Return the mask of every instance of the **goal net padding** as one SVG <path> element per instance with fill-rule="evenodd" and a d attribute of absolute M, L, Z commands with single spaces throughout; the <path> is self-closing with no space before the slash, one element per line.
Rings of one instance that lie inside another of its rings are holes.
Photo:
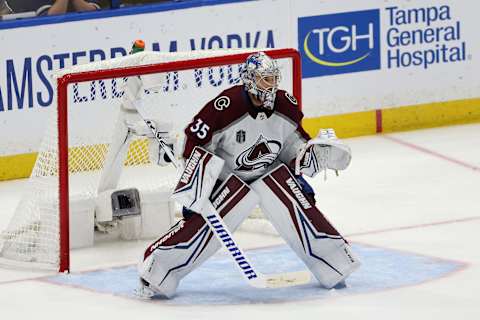
<path fill-rule="evenodd" d="M 49 118 L 34 167 L 25 190 L 8 226 L 0 235 L 0 264 L 67 271 L 70 267 L 70 249 L 77 246 L 74 234 L 90 232 L 94 227 L 92 219 L 86 219 L 85 215 L 94 217 L 95 203 L 99 197 L 100 178 L 105 172 L 105 160 L 114 137 L 115 129 L 123 118 L 119 116 L 126 83 L 130 77 L 146 77 L 159 82 L 154 90 L 144 90 L 134 103 L 142 108 L 142 114 L 146 117 L 173 124 L 174 149 L 181 150 L 184 128 L 203 105 L 227 88 L 241 83 L 240 74 L 247 56 L 256 50 L 220 50 L 167 53 L 143 52 L 128 56 L 81 65 L 62 70 L 56 74 L 56 104 L 51 105 Z M 138 191 L 143 202 L 160 210 L 173 210 L 169 195 L 178 174 L 172 166 L 162 167 L 152 163 L 148 138 L 138 136 L 130 139 L 121 170 L 115 171 L 114 184 L 119 191 L 132 188 Z M 301 104 L 301 74 L 299 53 L 293 49 L 264 50 L 279 63 L 282 73 L 281 88 L 293 93 Z M 271 226 L 262 219 L 260 211 L 256 210 L 246 224 L 248 229 L 263 232 L 273 232 Z M 166 230 L 158 230 L 157 236 Z"/>

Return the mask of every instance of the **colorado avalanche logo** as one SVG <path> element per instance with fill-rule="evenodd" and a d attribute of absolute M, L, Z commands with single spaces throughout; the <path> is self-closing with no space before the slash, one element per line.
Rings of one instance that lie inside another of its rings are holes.
<path fill-rule="evenodd" d="M 260 134 L 260 136 L 253 146 L 244 151 L 237 157 L 236 162 L 237 168 L 234 170 L 243 171 L 251 171 L 266 167 L 272 164 L 276 159 L 280 151 L 281 147 L 281 142 L 273 140 L 268 140 Z"/>

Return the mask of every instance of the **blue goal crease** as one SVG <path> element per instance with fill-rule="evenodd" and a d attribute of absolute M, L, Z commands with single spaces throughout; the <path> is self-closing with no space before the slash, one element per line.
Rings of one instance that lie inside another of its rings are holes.
<path fill-rule="evenodd" d="M 463 268 L 466 264 L 456 261 L 452 261 L 389 249 L 357 244 L 353 244 L 352 249 L 359 256 L 362 263 L 361 267 L 347 279 L 347 287 L 343 289 L 329 290 L 322 288 L 314 278 L 309 284 L 294 287 L 258 290 L 247 285 L 229 257 L 221 251 L 183 279 L 174 298 L 167 300 L 158 298 L 158 303 L 173 305 L 226 305 L 275 303 L 317 299 L 328 299 L 334 297 L 373 292 L 414 285 L 440 278 Z M 46 278 L 47 282 L 79 288 L 131 298 L 135 298 L 133 292 L 138 283 L 138 276 L 135 265 L 74 274 L 58 275 Z M 289 247 L 282 245 L 261 249 L 249 250 L 248 255 L 254 265 L 264 274 L 306 270 L 305 266 Z"/>

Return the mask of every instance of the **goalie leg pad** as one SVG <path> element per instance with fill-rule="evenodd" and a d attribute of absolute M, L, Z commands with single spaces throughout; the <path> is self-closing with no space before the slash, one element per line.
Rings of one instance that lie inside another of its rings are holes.
<path fill-rule="evenodd" d="M 264 214 L 271 222 L 278 232 L 295 252 L 304 262 L 320 283 L 327 288 L 331 288 L 349 276 L 355 269 L 359 267 L 360 263 L 348 244 L 338 232 L 308 198 L 303 192 L 293 176 L 285 165 L 281 165 L 262 178 L 251 184 L 251 188 L 261 197 L 260 205 Z"/>
<path fill-rule="evenodd" d="M 220 244 L 200 214 L 195 214 L 187 219 L 182 219 L 165 234 L 146 249 L 143 261 L 139 265 L 139 276 L 147 282 L 154 291 L 166 297 L 171 297 L 175 292 L 180 280 L 192 271 L 212 255 L 220 248 Z M 232 174 L 226 181 L 217 188 L 209 199 L 232 232 L 243 222 L 258 202 L 258 197 L 245 183 Z"/>

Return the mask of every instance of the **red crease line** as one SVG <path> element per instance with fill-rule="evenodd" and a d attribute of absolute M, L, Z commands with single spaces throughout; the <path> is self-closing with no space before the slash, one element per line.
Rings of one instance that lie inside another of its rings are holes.
<path fill-rule="evenodd" d="M 414 225 L 399 227 L 395 227 L 369 231 L 354 233 L 346 235 L 345 234 L 346 237 L 359 236 L 367 235 L 397 231 L 413 229 L 429 227 L 448 224 L 457 223 L 467 222 L 476 220 L 480 220 L 480 216 L 473 216 L 475 217 L 470 217 L 459 219 L 435 222 L 422 224 Z"/>
<path fill-rule="evenodd" d="M 480 171 L 480 167 L 452 158 L 434 151 L 425 148 L 405 141 L 399 139 L 391 136 L 381 135 L 382 138 L 395 142 L 399 144 L 416 150 L 433 156 L 451 163 L 453 163 L 475 171 Z"/>

